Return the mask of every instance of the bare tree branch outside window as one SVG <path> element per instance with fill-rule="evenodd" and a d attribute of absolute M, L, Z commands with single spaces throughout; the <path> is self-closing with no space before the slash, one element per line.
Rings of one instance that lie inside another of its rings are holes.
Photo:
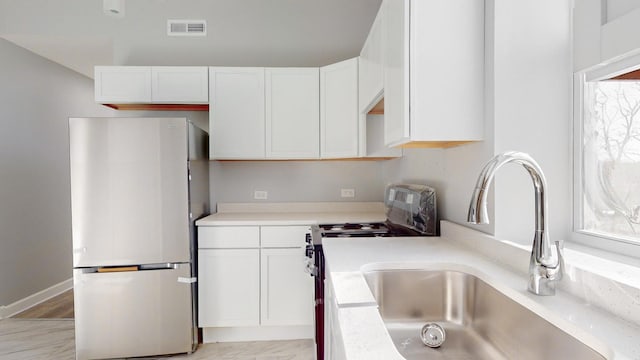
<path fill-rule="evenodd" d="M 583 187 L 584 191 L 583 226 L 585 230 L 616 236 L 630 237 L 640 241 L 640 81 L 604 81 L 587 83 L 585 90 L 585 110 L 583 156 Z"/>

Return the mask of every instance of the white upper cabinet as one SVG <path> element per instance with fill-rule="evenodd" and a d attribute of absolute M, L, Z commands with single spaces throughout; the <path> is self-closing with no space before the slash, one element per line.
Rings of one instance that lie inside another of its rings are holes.
<path fill-rule="evenodd" d="M 95 66 L 95 73 L 94 81 L 95 89 L 95 100 L 99 103 L 148 103 L 152 101 L 151 80 L 152 75 L 151 67 L 147 66 Z"/>
<path fill-rule="evenodd" d="M 273 159 L 300 159 L 319 158 L 319 73 L 318 68 L 267 68 L 265 72 L 266 96 L 266 157 Z"/>
<path fill-rule="evenodd" d="M 264 68 L 245 68 L 211 67 L 209 76 L 210 80 L 210 108 L 209 112 L 211 141 L 210 142 L 210 155 L 212 159 L 265 159 L 265 101 Z"/>
<path fill-rule="evenodd" d="M 139 66 L 95 66 L 95 101 L 99 103 L 110 104 L 208 104 L 208 72 L 206 67 L 171 66 L 165 67 Z"/>
<path fill-rule="evenodd" d="M 359 74 L 359 111 L 366 112 L 379 101 L 383 94 L 384 81 L 383 80 L 383 26 L 384 16 L 383 12 L 385 7 L 381 6 L 376 17 L 363 47 L 360 53 Z"/>
<path fill-rule="evenodd" d="M 180 103 L 207 104 L 209 100 L 208 91 L 208 80 L 207 67 L 177 66 L 165 66 L 161 67 L 151 67 L 152 101 L 156 103 L 168 103 L 175 104 Z"/>
<path fill-rule="evenodd" d="M 609 63 L 622 56 L 635 53 L 640 49 L 640 40 L 638 36 L 629 36 L 629 34 L 637 34 L 640 30 L 640 8 L 637 1 L 629 0 L 625 1 L 581 0 L 573 2 L 572 22 L 573 26 L 573 53 L 574 71 L 583 71 L 600 64 Z"/>
<path fill-rule="evenodd" d="M 358 157 L 358 58 L 348 60 L 320 68 L 320 144 L 321 158 L 345 158 Z"/>
<path fill-rule="evenodd" d="M 383 40 L 385 106 L 384 133 L 385 145 L 392 146 L 404 143 L 410 140 L 408 109 L 409 103 L 409 70 L 408 66 L 409 54 L 409 0 L 384 0 L 382 4 L 385 24 Z"/>
<path fill-rule="evenodd" d="M 484 1 L 450 0 L 384 0 L 382 5 L 384 17 L 383 55 L 384 61 L 384 119 L 385 145 L 394 146 L 409 144 L 431 146 L 446 146 L 481 140 L 483 136 L 484 42 Z"/>

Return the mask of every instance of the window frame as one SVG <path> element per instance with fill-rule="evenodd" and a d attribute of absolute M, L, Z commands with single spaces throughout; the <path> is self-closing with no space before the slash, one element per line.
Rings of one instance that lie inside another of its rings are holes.
<path fill-rule="evenodd" d="M 640 69 L 640 49 L 629 55 L 613 59 L 590 68 L 574 73 L 573 78 L 573 108 L 572 155 L 573 170 L 572 183 L 573 190 L 572 225 L 571 241 L 579 244 L 613 253 L 640 259 L 640 240 L 634 240 L 594 233 L 583 229 L 583 193 L 584 189 L 583 168 L 583 149 L 584 102 L 585 84 L 590 81 L 595 81 L 609 78 L 624 74 L 628 72 Z"/>

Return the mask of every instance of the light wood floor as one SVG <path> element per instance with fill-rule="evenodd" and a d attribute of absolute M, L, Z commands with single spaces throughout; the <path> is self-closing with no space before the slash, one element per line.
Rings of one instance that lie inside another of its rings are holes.
<path fill-rule="evenodd" d="M 55 319 L 9 319 L 0 320 L 0 360 L 75 360 L 74 324 L 73 320 Z M 222 360 L 315 360 L 314 340 L 291 340 L 289 341 L 275 341 L 201 344 L 196 352 L 188 355 L 177 355 L 166 357 L 150 357 L 145 359 L 207 360 L 211 359 Z"/>
<path fill-rule="evenodd" d="M 52 359 L 61 360 L 75 360 L 74 322 L 73 317 L 73 290 L 70 290 L 8 319 L 0 320 L 0 360 L 48 360 Z M 170 359 L 203 360 L 208 359 L 231 360 L 315 360 L 315 346 L 313 340 L 292 340 L 290 341 L 277 341 L 201 344 L 195 353 L 187 355 L 177 355 L 165 357 L 159 359 Z M 152 357 L 144 359 L 158 359 L 158 357 Z"/>
<path fill-rule="evenodd" d="M 42 303 L 15 315 L 11 318 L 34 319 L 72 319 L 74 316 L 73 290 L 71 289 Z"/>

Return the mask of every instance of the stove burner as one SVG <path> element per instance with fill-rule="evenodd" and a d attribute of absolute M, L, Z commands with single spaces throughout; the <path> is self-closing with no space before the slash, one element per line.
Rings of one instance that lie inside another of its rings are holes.
<path fill-rule="evenodd" d="M 359 224 L 355 223 L 333 224 L 324 224 L 318 225 L 317 230 L 312 237 L 313 238 L 312 242 L 314 245 L 318 245 L 322 243 L 322 238 L 351 238 L 376 237 L 419 236 L 423 235 L 413 230 L 386 222 L 384 223 L 380 223 L 363 223 Z"/>

